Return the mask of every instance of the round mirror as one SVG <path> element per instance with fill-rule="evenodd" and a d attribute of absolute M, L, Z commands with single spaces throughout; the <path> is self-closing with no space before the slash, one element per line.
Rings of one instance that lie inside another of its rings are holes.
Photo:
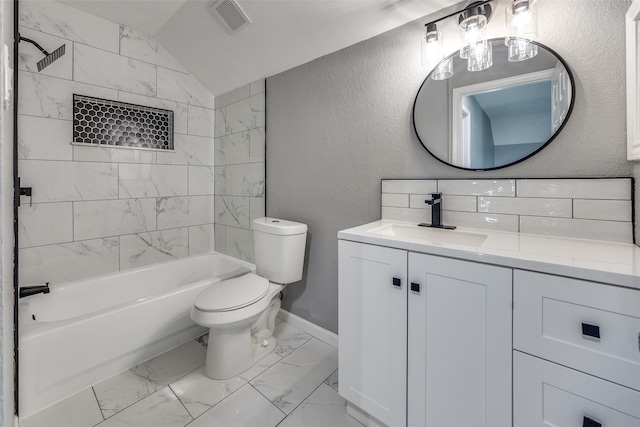
<path fill-rule="evenodd" d="M 503 38 L 489 40 L 493 47 L 493 66 L 485 70 L 472 72 L 467 70 L 467 60 L 460 58 L 457 51 L 442 61 L 453 60 L 453 76 L 445 80 L 432 79 L 433 71 L 426 78 L 419 90 L 414 103 L 413 120 L 416 133 L 421 143 L 435 158 L 457 168 L 475 170 L 491 170 L 513 165 L 533 155 L 549 144 L 562 129 L 572 110 L 574 102 L 574 84 L 573 77 L 563 60 L 551 49 L 537 42 L 539 53 L 531 59 L 519 62 L 509 62 Z"/>

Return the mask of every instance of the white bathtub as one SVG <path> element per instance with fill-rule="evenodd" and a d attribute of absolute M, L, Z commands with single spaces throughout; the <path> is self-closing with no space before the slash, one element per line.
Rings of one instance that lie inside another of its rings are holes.
<path fill-rule="evenodd" d="M 206 329 L 191 321 L 189 313 L 196 296 L 213 282 L 255 271 L 254 265 L 214 252 L 201 255 L 73 282 L 51 287 L 51 292 L 22 298 L 19 307 L 19 375 L 20 416 L 23 418 L 139 363 L 205 333 Z"/>

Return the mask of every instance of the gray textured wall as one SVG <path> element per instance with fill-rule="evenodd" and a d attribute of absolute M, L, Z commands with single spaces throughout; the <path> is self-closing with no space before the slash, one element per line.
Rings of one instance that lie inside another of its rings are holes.
<path fill-rule="evenodd" d="M 522 163 L 499 171 L 469 172 L 449 167 L 435 160 L 423 149 L 413 131 L 411 121 L 413 99 L 426 73 L 419 65 L 419 38 L 426 19 L 412 23 L 267 79 L 267 215 L 308 223 L 310 236 L 304 279 L 288 287 L 284 308 L 329 330 L 337 331 L 337 230 L 380 219 L 380 179 L 388 178 L 589 177 L 633 176 L 633 165 L 626 161 L 624 15 L 631 2 L 624 0 L 546 0 L 539 2 L 539 40 L 560 54 L 571 68 L 576 81 L 576 101 L 573 113 L 562 133 L 543 152 Z M 499 32 L 504 13 L 501 5 L 490 27 Z"/>

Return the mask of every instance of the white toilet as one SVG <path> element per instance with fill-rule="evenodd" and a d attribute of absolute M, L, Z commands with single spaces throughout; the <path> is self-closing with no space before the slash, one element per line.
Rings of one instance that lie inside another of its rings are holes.
<path fill-rule="evenodd" d="M 199 325 L 210 328 L 205 370 L 207 376 L 213 379 L 227 379 L 236 376 L 273 351 L 277 344 L 273 336 L 276 316 L 281 306 L 280 293 L 286 284 L 296 282 L 302 278 L 307 228 L 305 224 L 271 218 L 259 218 L 252 221 L 255 259 L 257 274 L 249 273 L 243 276 L 219 282 L 211 286 L 197 296 L 191 312 L 191 319 Z"/>

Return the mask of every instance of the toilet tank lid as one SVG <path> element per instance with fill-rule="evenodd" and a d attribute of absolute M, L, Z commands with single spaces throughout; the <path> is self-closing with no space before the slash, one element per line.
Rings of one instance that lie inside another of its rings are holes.
<path fill-rule="evenodd" d="M 307 231 L 307 225 L 302 223 L 267 217 L 257 218 L 252 221 L 253 230 L 259 231 L 270 234 L 279 235 L 291 235 L 302 234 Z"/>

